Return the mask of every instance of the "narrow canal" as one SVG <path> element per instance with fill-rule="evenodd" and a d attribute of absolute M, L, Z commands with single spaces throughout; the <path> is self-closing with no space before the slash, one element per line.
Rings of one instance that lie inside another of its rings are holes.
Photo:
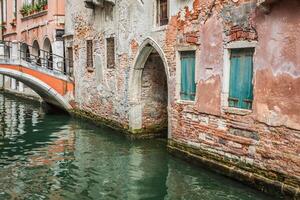
<path fill-rule="evenodd" d="M 224 200 L 248 200 L 259 199 L 263 200 L 274 199 L 239 183 L 201 168 L 196 167 L 169 155 L 166 150 L 166 140 L 130 140 L 120 134 L 116 134 L 112 129 L 97 127 L 89 123 L 73 119 L 67 115 L 59 114 L 45 114 L 38 103 L 20 99 L 10 95 L 0 93 L 0 200 L 19 199 L 33 200 L 40 199 L 52 199 L 56 200 L 65 199 L 83 200 L 88 199 L 128 199 L 132 200 L 139 199 L 149 199 Z"/>

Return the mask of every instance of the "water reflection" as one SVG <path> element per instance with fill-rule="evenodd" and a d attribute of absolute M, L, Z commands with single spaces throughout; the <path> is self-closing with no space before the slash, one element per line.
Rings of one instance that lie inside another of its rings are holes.
<path fill-rule="evenodd" d="M 25 101 L 6 95 L 0 94 L 0 199 L 104 199 L 208 199 L 268 199 L 268 197 L 238 183 L 202 169 L 190 165 L 180 160 L 171 157 L 167 154 L 164 140 L 155 140 L 131 141 L 109 129 L 96 127 L 90 124 L 72 119 L 65 115 L 49 115 L 44 113 L 38 104 L 29 101 Z"/>

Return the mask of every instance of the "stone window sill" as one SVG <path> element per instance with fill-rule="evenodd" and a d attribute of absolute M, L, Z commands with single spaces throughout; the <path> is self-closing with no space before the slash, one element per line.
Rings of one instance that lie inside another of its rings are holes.
<path fill-rule="evenodd" d="M 252 113 L 252 110 L 243 109 L 231 107 L 227 107 L 223 108 L 223 111 L 226 113 L 232 114 L 241 115 L 243 116 L 248 115 Z"/>
<path fill-rule="evenodd" d="M 42 10 L 44 11 L 41 11 L 37 13 L 27 16 L 26 16 L 20 19 L 23 21 L 24 21 L 40 17 L 46 15 L 47 15 L 48 11 L 46 10 Z"/>
<path fill-rule="evenodd" d="M 153 32 L 165 31 L 167 29 L 167 25 L 162 25 L 164 26 L 157 26 L 152 29 Z"/>
<path fill-rule="evenodd" d="M 177 100 L 178 105 L 179 104 L 188 105 L 195 105 L 195 101 L 183 100 Z"/>
<path fill-rule="evenodd" d="M 14 31 L 15 32 L 7 32 L 3 34 L 3 37 L 11 36 L 12 35 L 16 35 L 18 33 Z"/>

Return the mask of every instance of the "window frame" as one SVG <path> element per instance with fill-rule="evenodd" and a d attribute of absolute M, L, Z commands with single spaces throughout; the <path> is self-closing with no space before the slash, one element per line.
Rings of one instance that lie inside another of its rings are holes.
<path fill-rule="evenodd" d="M 2 0 L 1 3 L 1 9 L 2 7 L 1 14 L 1 25 L 3 23 L 7 23 L 7 13 L 8 15 L 7 10 L 7 0 Z"/>
<path fill-rule="evenodd" d="M 257 43 L 256 41 L 233 41 L 235 42 L 231 42 L 224 46 L 223 65 L 223 78 L 221 100 L 221 104 L 222 112 L 224 113 L 228 113 L 242 115 L 246 115 L 252 113 L 253 109 L 246 109 L 233 107 L 229 107 L 229 102 L 230 80 L 231 60 L 230 61 L 231 54 L 231 50 L 236 49 L 243 49 L 252 48 L 254 49 L 253 58 L 253 72 L 252 83 L 254 83 L 255 69 L 254 62 Z M 253 85 L 253 101 L 255 98 L 254 94 L 255 94 L 254 88 L 254 84 Z"/>
<path fill-rule="evenodd" d="M 176 49 L 176 93 L 175 98 L 176 96 L 176 102 L 180 104 L 193 105 L 195 105 L 197 101 L 197 97 L 198 93 L 197 88 L 197 84 L 199 80 L 200 64 L 200 48 L 195 45 L 187 45 L 189 46 L 183 45 L 179 45 L 175 47 Z M 193 100 L 185 100 L 181 99 L 181 94 L 180 96 L 181 90 L 181 52 L 185 52 L 186 51 L 194 51 L 195 53 L 195 85 L 196 83 L 195 99 Z"/>
<path fill-rule="evenodd" d="M 94 67 L 93 49 L 93 39 L 87 39 L 86 42 L 86 68 L 89 69 L 93 69 Z M 91 47 L 89 49 L 89 45 L 90 43 Z M 90 51 L 90 56 L 89 54 Z"/>
<path fill-rule="evenodd" d="M 74 55 L 73 46 L 69 46 L 67 47 L 66 48 L 67 52 L 67 56 L 68 62 L 67 61 L 68 65 L 68 71 L 71 76 L 75 75 L 73 74 L 74 72 Z"/>
<path fill-rule="evenodd" d="M 105 45 L 106 55 L 105 53 L 106 61 L 106 68 L 109 69 L 114 69 L 116 66 L 116 40 L 115 36 L 112 36 L 105 38 Z M 110 39 L 113 39 L 113 61 L 114 61 L 113 65 L 109 65 L 108 60 L 108 43 Z"/>
<path fill-rule="evenodd" d="M 166 0 L 167 6 L 167 23 L 162 25 L 161 22 L 160 15 L 161 17 L 160 12 L 160 1 L 162 0 L 156 0 L 155 3 L 155 7 L 154 9 L 155 13 L 154 18 L 155 24 L 154 22 L 154 27 L 159 28 L 163 28 L 167 26 L 169 22 L 170 18 L 170 0 Z"/>
<path fill-rule="evenodd" d="M 16 0 L 14 0 L 14 4 L 12 5 L 14 5 L 13 12 L 13 19 L 17 19 L 18 13 L 18 1 Z"/>

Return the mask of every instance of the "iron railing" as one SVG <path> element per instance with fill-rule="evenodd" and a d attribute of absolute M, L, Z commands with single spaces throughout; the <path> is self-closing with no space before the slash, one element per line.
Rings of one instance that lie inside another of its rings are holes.
<path fill-rule="evenodd" d="M 11 53 L 11 44 L 10 46 L 11 42 L 9 41 L 1 41 L 0 44 L 4 45 L 3 46 L 3 52 L 0 53 L 0 57 L 3 61 L 4 60 L 10 59 L 11 55 L 10 57 Z"/>
<path fill-rule="evenodd" d="M 45 50 L 41 49 L 35 47 L 22 42 L 0 41 L 0 42 L 3 46 L 4 52 L 0 54 L 0 58 L 5 60 L 13 58 L 12 57 L 12 43 L 17 44 L 19 56 L 18 58 L 37 67 L 45 68 L 52 71 L 69 76 L 72 76 L 72 71 L 73 61 L 62 56 L 57 55 Z"/>

